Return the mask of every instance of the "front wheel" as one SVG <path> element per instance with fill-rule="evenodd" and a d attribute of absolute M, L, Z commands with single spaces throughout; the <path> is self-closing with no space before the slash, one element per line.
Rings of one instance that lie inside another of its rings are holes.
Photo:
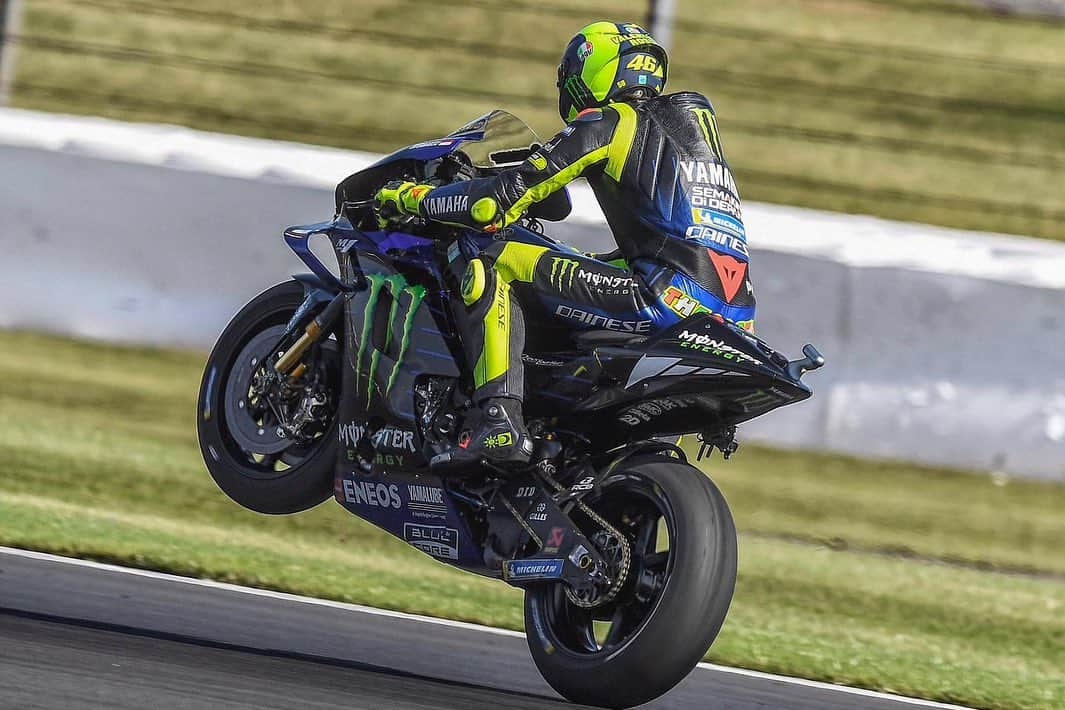
<path fill-rule="evenodd" d="M 311 348 L 302 360 L 299 377 L 278 376 L 273 367 L 282 351 L 290 345 L 285 326 L 305 298 L 302 285 L 289 281 L 268 289 L 246 305 L 225 328 L 208 360 L 201 385 L 197 420 L 200 447 L 209 472 L 221 490 L 238 504 L 261 513 L 280 514 L 302 511 L 319 504 L 331 495 L 338 437 L 337 409 L 340 391 L 339 344 L 326 337 Z"/>
<path fill-rule="evenodd" d="M 540 672 L 554 689 L 572 702 L 615 708 L 631 707 L 650 701 L 674 687 L 694 668 L 712 644 L 725 618 L 734 591 L 737 559 L 736 534 L 730 511 L 720 491 L 700 470 L 674 459 L 652 457 L 641 459 L 605 479 L 596 492 L 585 497 L 584 502 L 627 539 L 630 558 L 626 580 L 606 604 L 591 608 L 566 593 L 561 584 L 540 585 L 527 590 L 525 598 L 525 625 L 529 647 Z M 575 510 L 571 517 L 596 544 L 606 533 L 593 520 Z"/>

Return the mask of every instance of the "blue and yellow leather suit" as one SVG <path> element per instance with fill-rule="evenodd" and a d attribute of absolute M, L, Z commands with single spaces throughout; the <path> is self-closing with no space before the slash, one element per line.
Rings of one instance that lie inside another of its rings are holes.
<path fill-rule="evenodd" d="M 419 203 L 422 216 L 432 219 L 488 231 L 504 230 L 530 207 L 579 177 L 588 179 L 618 244 L 617 258 L 607 261 L 504 240 L 495 243 L 470 264 L 464 279 L 463 296 L 475 328 L 469 351 L 475 367 L 476 400 L 499 396 L 522 397 L 522 363 L 528 312 L 574 329 L 601 329 L 638 334 L 654 333 L 692 314 L 708 312 L 753 330 L 755 300 L 750 279 L 746 238 L 736 185 L 724 155 L 713 110 L 707 98 L 693 92 L 609 104 L 585 111 L 521 165 L 492 177 L 459 182 L 430 190 Z"/>

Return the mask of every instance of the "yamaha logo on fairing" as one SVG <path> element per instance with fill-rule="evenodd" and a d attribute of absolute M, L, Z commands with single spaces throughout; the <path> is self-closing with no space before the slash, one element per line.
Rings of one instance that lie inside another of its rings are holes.
<path fill-rule="evenodd" d="M 452 214 L 459 213 L 467 211 L 468 205 L 468 196 L 463 195 L 434 198 L 425 199 L 426 209 L 429 215 Z"/>

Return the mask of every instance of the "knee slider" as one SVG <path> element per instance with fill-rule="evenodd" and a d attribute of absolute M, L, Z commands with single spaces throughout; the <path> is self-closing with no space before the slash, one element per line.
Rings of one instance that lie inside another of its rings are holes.
<path fill-rule="evenodd" d="M 463 277 L 461 287 L 461 293 L 465 306 L 470 307 L 482 299 L 488 289 L 489 275 L 484 263 L 480 258 L 474 258 L 469 263 Z"/>

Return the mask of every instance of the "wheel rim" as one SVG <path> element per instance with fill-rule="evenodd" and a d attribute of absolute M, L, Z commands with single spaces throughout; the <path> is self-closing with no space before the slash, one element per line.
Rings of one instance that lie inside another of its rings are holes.
<path fill-rule="evenodd" d="M 569 601 L 562 584 L 553 584 L 533 591 L 534 614 L 544 621 L 544 630 L 553 646 L 579 656 L 598 657 L 614 654 L 635 637 L 657 607 L 672 572 L 675 525 L 672 509 L 659 488 L 645 479 L 634 476 L 623 476 L 603 486 L 601 496 L 593 500 L 587 497 L 584 501 L 627 537 L 632 550 L 632 559 L 628 578 L 615 598 L 606 605 L 590 609 L 581 608 Z M 588 533 L 590 521 L 583 519 L 578 525 Z M 574 511 L 574 520 L 584 518 Z"/>
<path fill-rule="evenodd" d="M 269 402 L 254 393 L 256 378 L 263 376 L 264 368 L 271 367 L 281 353 L 268 352 L 282 337 L 285 331 L 284 324 L 275 324 L 261 329 L 245 343 L 230 365 L 221 403 L 224 441 L 231 456 L 238 463 L 241 474 L 251 478 L 278 478 L 316 454 L 335 420 L 338 406 L 337 398 L 340 367 L 339 351 L 335 341 L 326 340 L 318 346 L 322 356 L 314 364 L 318 375 L 332 392 L 328 420 L 311 440 L 301 441 L 288 437 L 282 430 L 276 412 Z"/>

